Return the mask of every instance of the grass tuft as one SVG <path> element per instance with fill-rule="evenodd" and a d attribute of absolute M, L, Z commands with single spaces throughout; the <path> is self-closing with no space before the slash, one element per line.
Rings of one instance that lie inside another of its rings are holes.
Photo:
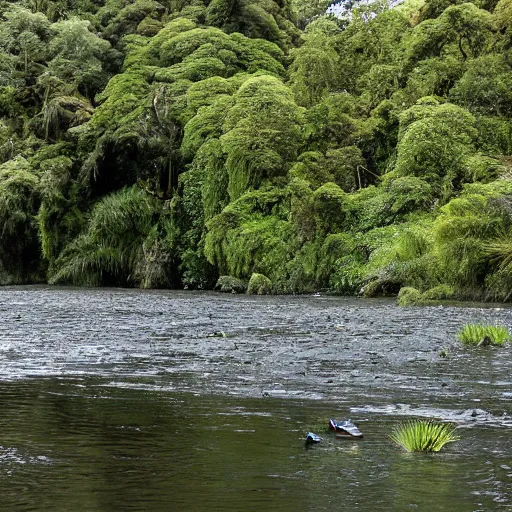
<path fill-rule="evenodd" d="M 443 423 L 439 423 L 429 420 L 410 420 L 396 427 L 391 434 L 390 437 L 396 444 L 402 447 L 409 452 L 439 452 L 447 443 L 456 441 L 460 438 L 453 433 L 455 426 L 451 424 Z"/>
<path fill-rule="evenodd" d="M 489 339 L 489 344 L 498 345 L 502 345 L 511 339 L 511 337 L 507 327 L 497 325 L 493 326 L 478 324 L 467 324 L 457 334 L 458 339 L 466 345 L 476 345 Z"/>

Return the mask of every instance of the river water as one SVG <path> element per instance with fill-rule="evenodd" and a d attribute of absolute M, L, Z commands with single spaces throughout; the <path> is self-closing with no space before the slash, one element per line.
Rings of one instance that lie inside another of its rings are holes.
<path fill-rule="evenodd" d="M 372 511 L 512 511 L 512 346 L 465 349 L 455 340 L 456 331 L 465 323 L 480 321 L 512 326 L 512 309 L 492 305 L 414 308 L 397 308 L 392 301 L 326 297 L 252 297 L 173 291 L 95 290 L 41 287 L 1 288 L 0 294 L 0 511 L 270 511 L 283 512 L 337 510 Z M 387 437 L 395 425 L 412 416 L 454 421 L 460 440 L 436 455 L 406 454 Z M 337 440 L 325 432 L 329 417 L 351 418 L 365 434 L 363 441 Z M 321 444 L 306 450 L 303 438 L 311 430 L 325 437 Z"/>

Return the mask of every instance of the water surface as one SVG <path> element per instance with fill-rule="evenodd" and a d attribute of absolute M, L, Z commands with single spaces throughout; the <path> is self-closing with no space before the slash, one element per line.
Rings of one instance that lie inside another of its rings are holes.
<path fill-rule="evenodd" d="M 462 349 L 453 335 L 463 323 L 482 320 L 511 325 L 511 311 L 496 306 L 411 308 L 397 308 L 392 301 L 315 297 L 245 297 L 179 292 L 145 292 L 121 290 L 82 290 L 23 287 L 3 289 L 0 293 L 0 482 L 2 510 L 111 511 L 137 510 L 314 511 L 341 509 L 367 511 L 499 511 L 512 509 L 512 471 L 511 348 Z M 406 455 L 387 438 L 394 425 L 411 416 L 433 417 L 456 422 L 461 440 L 436 455 Z M 322 435 L 329 417 L 351 417 L 366 435 L 363 441 L 337 440 L 326 434 L 323 444 L 307 450 L 303 441 L 308 429 Z M 448 350 L 448 358 L 439 357 L 441 346 Z"/>

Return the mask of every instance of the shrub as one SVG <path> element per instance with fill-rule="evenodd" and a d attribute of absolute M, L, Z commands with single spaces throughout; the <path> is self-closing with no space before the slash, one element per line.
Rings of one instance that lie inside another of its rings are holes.
<path fill-rule="evenodd" d="M 10 277 L 6 278 L 8 282 L 23 282 L 24 276 L 37 269 L 38 245 L 37 233 L 34 224 L 34 217 L 40 202 L 38 190 L 39 179 L 28 162 L 22 156 L 18 156 L 0 165 L 0 258 L 7 273 Z"/>
<path fill-rule="evenodd" d="M 488 274 L 485 279 L 485 300 L 495 302 L 509 302 L 512 296 L 512 274 L 503 270 L 498 270 L 498 271 Z"/>
<path fill-rule="evenodd" d="M 397 304 L 400 306 L 408 306 L 421 305 L 423 301 L 422 296 L 419 290 L 411 287 L 402 287 L 399 292 L 397 299 Z"/>
<path fill-rule="evenodd" d="M 505 190 L 501 193 L 493 183 L 489 185 L 468 186 L 460 197 L 454 199 L 440 209 L 440 214 L 436 219 L 433 226 L 434 244 L 434 252 L 439 256 L 439 265 L 444 275 L 445 282 L 452 285 L 456 288 L 478 286 L 482 285 L 490 269 L 489 260 L 498 259 L 496 248 L 491 249 L 490 244 L 495 240 L 499 240 L 500 233 L 504 231 L 508 222 L 506 216 L 494 205 L 502 201 L 499 196 L 507 194 Z"/>
<path fill-rule="evenodd" d="M 474 127 L 475 119 L 470 113 L 459 107 L 449 104 L 435 106 L 427 105 L 415 105 L 401 114 L 400 121 L 399 141 L 397 147 L 397 156 L 392 176 L 397 177 L 414 176 L 424 180 L 436 189 L 444 191 L 444 196 L 449 196 L 455 183 L 459 183 L 464 174 L 464 160 L 476 152 L 473 143 L 478 133 Z"/>
<path fill-rule="evenodd" d="M 247 291 L 248 294 L 266 295 L 272 293 L 272 283 L 269 278 L 262 274 L 256 273 L 252 273 L 248 286 Z"/>
<path fill-rule="evenodd" d="M 439 452 L 447 443 L 456 441 L 460 438 L 453 433 L 455 426 L 450 424 L 443 423 L 439 423 L 429 420 L 412 420 L 404 423 L 395 428 L 389 437 L 397 444 L 409 452 Z"/>
<path fill-rule="evenodd" d="M 450 300 L 455 298 L 455 291 L 452 287 L 448 285 L 442 284 L 429 289 L 422 294 L 422 298 L 426 300 L 438 301 L 439 300 Z"/>
<path fill-rule="evenodd" d="M 280 192 L 277 188 L 264 189 L 249 192 L 230 204 L 220 213 L 207 222 L 208 232 L 205 237 L 204 253 L 210 263 L 218 268 L 219 274 L 235 276 L 239 278 L 249 278 L 253 272 L 261 273 L 269 277 L 274 284 L 281 278 L 287 265 L 294 257 L 299 247 L 292 223 L 288 219 L 289 212 L 286 188 Z"/>
<path fill-rule="evenodd" d="M 511 336 L 507 328 L 503 326 L 493 326 L 478 324 L 466 324 L 459 332 L 457 336 L 460 341 L 461 341 L 466 345 L 476 345 L 488 339 L 490 344 L 497 345 L 502 345 L 511 339 Z"/>
<path fill-rule="evenodd" d="M 161 206 L 154 198 L 135 186 L 130 188 L 125 188 L 102 198 L 92 209 L 86 230 L 67 245 L 57 258 L 49 274 L 49 283 L 54 284 L 72 284 L 80 286 L 106 286 L 110 285 L 125 286 L 144 279 L 144 258 L 149 255 L 144 249 L 144 242 L 151 233 L 152 226 Z M 164 282 L 160 286 L 168 284 Z"/>
<path fill-rule="evenodd" d="M 247 284 L 243 281 L 237 278 L 230 276 L 220 276 L 215 286 L 215 290 L 226 293 L 244 293 L 247 289 Z"/>

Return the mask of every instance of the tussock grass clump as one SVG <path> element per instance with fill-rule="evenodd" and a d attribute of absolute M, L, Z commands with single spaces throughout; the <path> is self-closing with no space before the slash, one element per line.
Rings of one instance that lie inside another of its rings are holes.
<path fill-rule="evenodd" d="M 453 433 L 455 426 L 451 424 L 443 423 L 439 423 L 429 420 L 410 420 L 396 427 L 391 434 L 390 437 L 396 444 L 402 447 L 409 452 L 439 452 L 447 443 L 456 441 L 460 438 Z"/>
<path fill-rule="evenodd" d="M 467 324 L 459 331 L 457 337 L 461 341 L 466 345 L 490 344 L 497 345 L 502 345 L 511 339 L 511 337 L 507 327 L 501 326 L 492 326 L 480 324 Z M 488 343 L 484 342 L 488 339 Z"/>

